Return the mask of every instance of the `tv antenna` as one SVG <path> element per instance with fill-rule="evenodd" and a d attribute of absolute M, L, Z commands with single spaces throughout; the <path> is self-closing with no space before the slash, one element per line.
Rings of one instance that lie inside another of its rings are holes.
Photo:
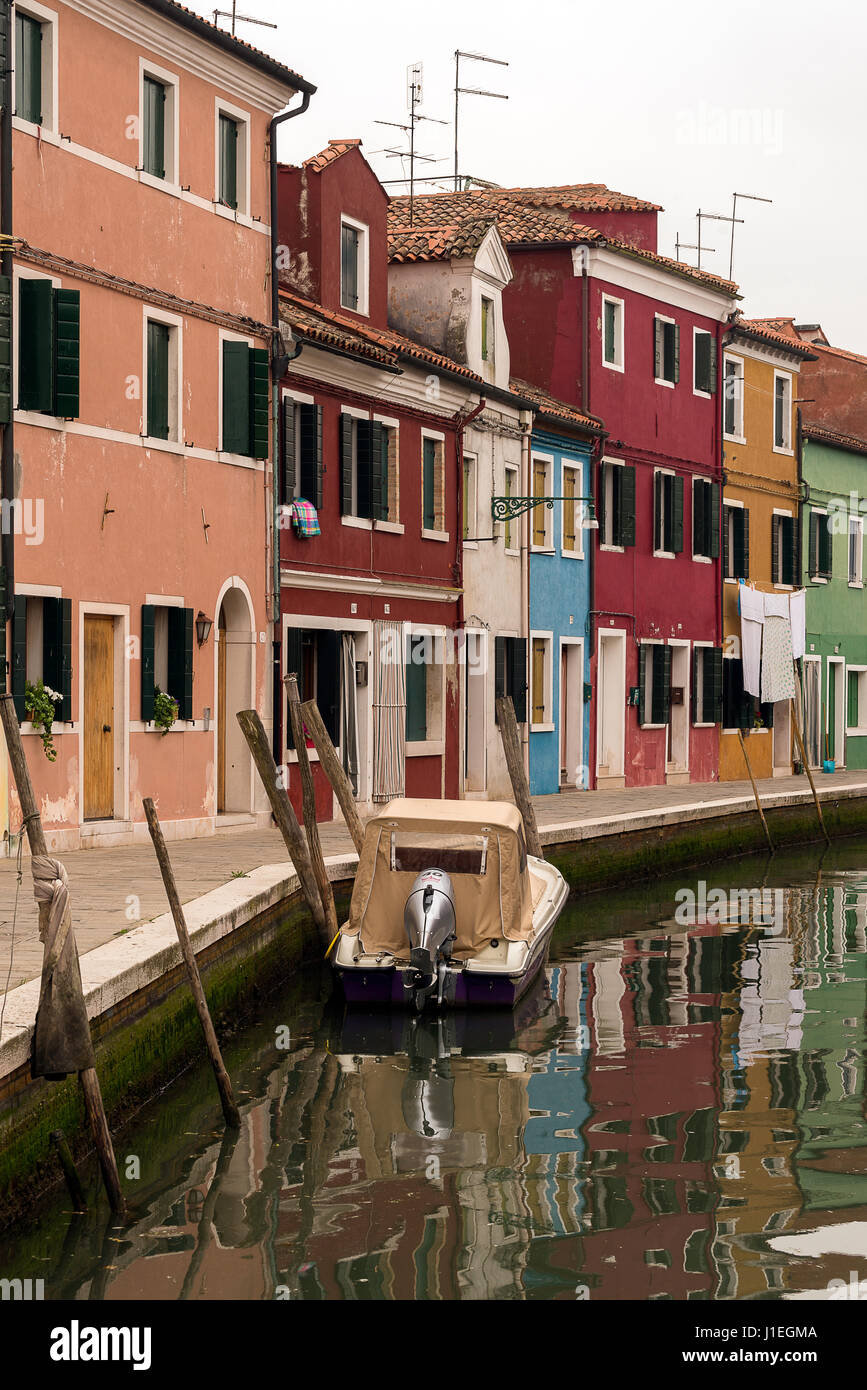
<path fill-rule="evenodd" d="M 414 203 L 415 167 L 416 159 L 428 162 L 436 162 L 432 156 L 415 154 L 415 127 L 419 121 L 448 125 L 446 121 L 421 114 L 417 109 L 422 100 L 423 82 L 423 69 L 421 61 L 407 66 L 407 100 L 409 115 L 409 123 L 378 120 L 373 123 L 399 129 L 409 134 L 410 147 L 409 152 L 410 167 L 409 180 L 409 226 L 413 225 Z M 388 151 L 391 156 L 398 152 Z M 406 178 L 399 181 L 406 182 Z"/>
<path fill-rule="evenodd" d="M 729 281 L 733 279 L 733 260 L 734 238 L 735 220 L 743 221 L 743 219 L 736 219 L 737 203 L 738 199 L 745 199 L 753 201 L 759 201 L 770 204 L 774 201 L 769 198 L 739 193 L 733 193 L 733 204 L 730 252 Z"/>
<path fill-rule="evenodd" d="M 732 223 L 732 231 L 735 222 L 743 222 L 743 219 L 738 219 L 733 216 L 731 217 L 724 215 L 704 213 L 700 208 L 697 213 L 698 233 L 698 248 L 697 246 L 698 256 L 697 269 L 701 270 L 701 257 L 702 249 L 711 249 L 702 247 L 701 238 L 701 226 L 702 220 L 712 220 L 727 221 Z"/>
<path fill-rule="evenodd" d="M 695 250 L 699 251 L 703 250 L 709 252 L 714 253 L 715 249 L 708 246 L 699 247 L 697 244 L 686 243 L 679 241 L 679 233 L 676 238 L 676 260 L 680 262 L 680 250 Z"/>
<path fill-rule="evenodd" d="M 213 10 L 215 28 L 219 17 L 231 19 L 231 34 L 235 38 L 236 26 L 237 22 L 249 23 L 277 30 L 278 24 L 242 14 L 237 14 L 237 0 L 232 0 L 232 11 Z"/>
<path fill-rule="evenodd" d="M 465 88 L 460 86 L 460 62 L 462 58 L 469 61 L 480 61 L 502 66 L 509 66 L 508 62 L 477 53 L 455 50 L 455 89 L 454 142 L 454 189 L 458 192 L 460 183 L 459 170 L 458 147 L 459 117 L 459 98 L 461 94 L 482 96 L 488 98 L 507 99 L 509 95 L 480 89 Z"/>

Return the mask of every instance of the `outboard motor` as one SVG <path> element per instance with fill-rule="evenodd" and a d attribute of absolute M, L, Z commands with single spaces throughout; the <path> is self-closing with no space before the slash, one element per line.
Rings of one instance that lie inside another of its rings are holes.
<path fill-rule="evenodd" d="M 420 1012 L 427 996 L 437 989 L 438 1003 L 442 1001 L 442 987 L 456 934 L 456 920 L 453 890 L 449 874 L 432 867 L 418 875 L 405 905 L 404 924 L 410 946 L 411 969 L 407 973 L 406 988 L 412 990 L 416 1008 Z"/>

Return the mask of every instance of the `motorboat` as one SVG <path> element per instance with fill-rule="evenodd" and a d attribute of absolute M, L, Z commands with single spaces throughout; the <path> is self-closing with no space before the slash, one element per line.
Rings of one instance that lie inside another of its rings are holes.
<path fill-rule="evenodd" d="M 567 882 L 554 866 L 527 853 L 521 815 L 511 803 L 402 799 L 391 801 L 367 823 L 347 921 L 341 926 L 332 960 L 348 1003 L 443 1009 L 455 1007 L 512 1007 L 533 984 L 545 960 L 553 929 L 568 896 Z"/>

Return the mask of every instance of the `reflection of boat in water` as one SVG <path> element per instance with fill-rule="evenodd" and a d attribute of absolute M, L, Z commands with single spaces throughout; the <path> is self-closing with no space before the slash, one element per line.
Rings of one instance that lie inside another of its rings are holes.
<path fill-rule="evenodd" d="M 569 893 L 564 879 L 555 867 L 527 854 L 520 814 L 511 804 L 412 800 L 393 801 L 367 824 L 347 922 L 341 929 L 333 961 L 348 1001 L 368 1005 L 410 1005 L 421 1011 L 429 999 L 434 1005 L 512 1007 L 539 975 L 555 924 Z"/>

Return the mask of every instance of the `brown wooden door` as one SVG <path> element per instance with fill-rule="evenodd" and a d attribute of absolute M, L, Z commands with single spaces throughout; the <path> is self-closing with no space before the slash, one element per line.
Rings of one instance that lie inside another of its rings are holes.
<path fill-rule="evenodd" d="M 114 728 L 114 619 L 109 616 L 85 615 L 84 620 L 84 820 L 109 819 L 114 816 L 115 733 Z"/>
<path fill-rule="evenodd" d="M 226 809 L 226 763 L 227 741 L 226 700 L 226 678 L 227 632 L 224 613 L 221 608 L 218 624 L 217 732 L 218 738 L 217 801 L 217 813 L 223 813 Z"/>

